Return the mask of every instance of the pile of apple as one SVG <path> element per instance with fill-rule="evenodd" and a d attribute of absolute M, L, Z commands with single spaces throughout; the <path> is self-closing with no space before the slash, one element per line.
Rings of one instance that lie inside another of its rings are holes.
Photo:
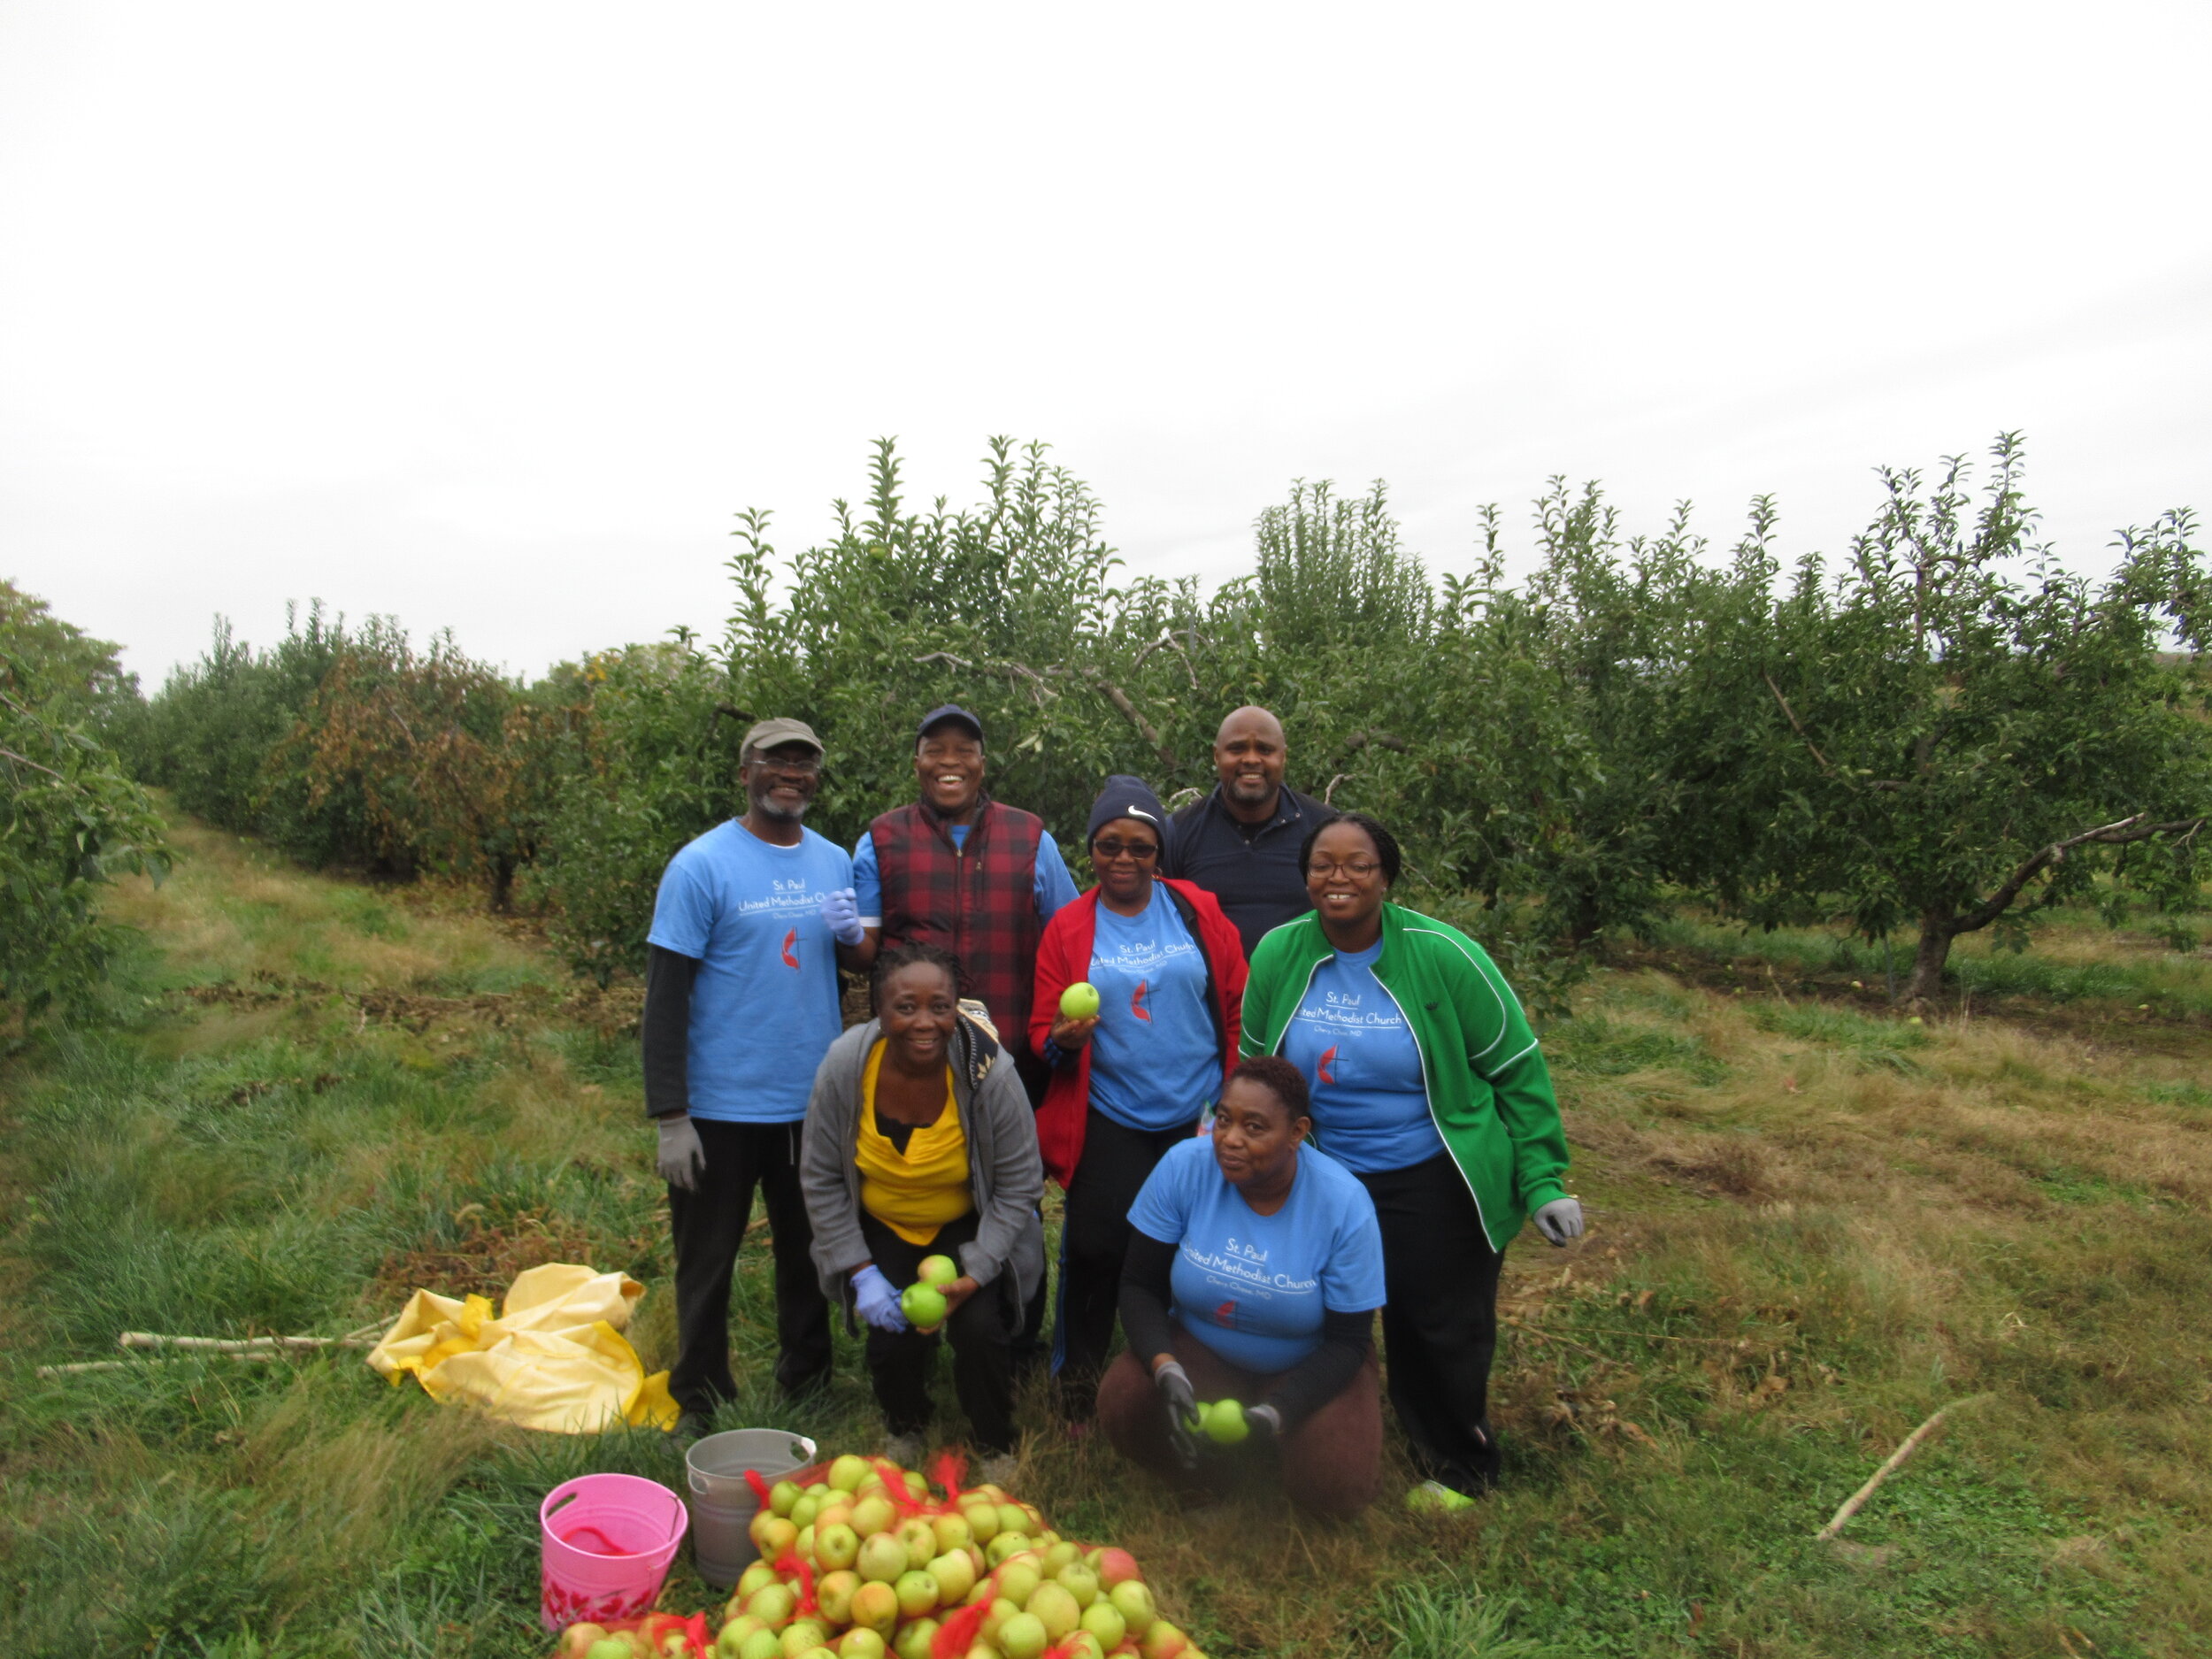
<path fill-rule="evenodd" d="M 1089 1548 L 1052 1532 L 1036 1509 L 989 1485 L 959 1490 L 957 1463 L 949 1458 L 937 1469 L 945 1494 L 936 1498 L 923 1476 L 884 1459 L 837 1457 L 823 1479 L 803 1486 L 788 1480 L 775 1485 L 750 1529 L 762 1557 L 741 1576 L 711 1644 L 715 1659 L 1206 1659 L 1183 1632 L 1160 1616 L 1133 1555 L 1117 1547 Z M 563 1640 L 562 1659 L 667 1659 L 682 1652 L 672 1630 L 641 1652 L 600 1651 L 595 1642 L 634 1642 L 591 1627 L 572 1626 Z"/>

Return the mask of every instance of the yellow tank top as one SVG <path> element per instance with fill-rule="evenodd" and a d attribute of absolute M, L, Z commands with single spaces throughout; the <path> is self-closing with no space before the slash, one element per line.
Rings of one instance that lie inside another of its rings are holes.
<path fill-rule="evenodd" d="M 926 1245 L 942 1225 L 969 1214 L 973 1207 L 965 1138 L 953 1092 L 950 1069 L 946 1070 L 946 1104 L 934 1125 L 913 1129 L 903 1153 L 876 1128 L 876 1093 L 885 1044 L 880 1039 L 872 1048 L 865 1065 L 856 1161 L 861 1178 L 861 1198 L 864 1207 L 908 1243 Z"/>

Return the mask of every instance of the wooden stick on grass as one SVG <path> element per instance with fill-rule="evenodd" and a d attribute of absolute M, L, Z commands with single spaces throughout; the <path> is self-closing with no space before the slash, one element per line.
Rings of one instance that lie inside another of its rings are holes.
<path fill-rule="evenodd" d="M 1816 1537 L 1816 1541 L 1832 1541 L 1881 1485 L 1917 1450 L 1923 1442 L 1953 1409 L 1987 1397 L 1981 1395 L 1939 1409 L 1913 1431 L 1858 1491 L 1842 1503 Z"/>
<path fill-rule="evenodd" d="M 240 1355 L 257 1354 L 276 1350 L 315 1350 L 332 1346 L 368 1348 L 375 1344 L 367 1335 L 357 1333 L 336 1338 L 312 1336 L 269 1336 L 237 1340 L 173 1335 L 141 1332 L 124 1332 L 119 1338 L 119 1347 L 127 1349 L 171 1348 L 214 1354 Z"/>
<path fill-rule="evenodd" d="M 273 1361 L 288 1354 L 311 1353 L 332 1347 L 359 1349 L 374 1347 L 383 1326 L 372 1324 L 335 1338 L 311 1336 L 270 1336 L 239 1340 L 127 1331 L 119 1336 L 119 1348 L 134 1352 L 153 1349 L 182 1350 L 133 1359 L 67 1363 L 38 1367 L 35 1375 L 44 1378 L 70 1374 L 134 1369 L 142 1365 L 200 1356 L 259 1362 Z"/>
<path fill-rule="evenodd" d="M 196 1356 L 185 1354 L 151 1356 L 132 1360 L 110 1360 L 69 1363 L 39 1366 L 35 1373 L 40 1379 L 86 1372 L 140 1370 L 148 1365 L 179 1362 Z M 253 1352 L 219 1353 L 211 1356 L 252 1362 L 272 1362 L 282 1356 L 279 1350 L 265 1349 Z"/>

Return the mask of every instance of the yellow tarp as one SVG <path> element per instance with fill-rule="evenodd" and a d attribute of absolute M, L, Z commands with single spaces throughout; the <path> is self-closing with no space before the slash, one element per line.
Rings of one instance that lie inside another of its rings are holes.
<path fill-rule="evenodd" d="M 625 1275 L 576 1264 L 550 1263 L 524 1271 L 511 1284 L 497 1318 L 489 1298 L 472 1294 L 463 1302 L 419 1288 L 368 1357 L 368 1364 L 396 1386 L 411 1373 L 434 1400 L 472 1406 L 528 1427 L 554 1432 L 588 1433 L 625 1424 L 673 1429 L 680 1415 L 664 1371 L 648 1377 L 634 1348 L 622 1333 L 645 1287 Z"/>

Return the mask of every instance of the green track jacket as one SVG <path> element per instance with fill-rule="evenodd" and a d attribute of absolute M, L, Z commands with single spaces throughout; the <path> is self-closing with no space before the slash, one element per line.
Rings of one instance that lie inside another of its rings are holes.
<path fill-rule="evenodd" d="M 1517 1234 L 1530 1212 L 1566 1194 L 1567 1145 L 1555 1093 L 1539 1045 L 1509 986 L 1479 944 L 1448 925 L 1386 901 L 1381 910 L 1382 950 L 1371 970 L 1404 1016 L 1419 1048 L 1431 1117 L 1470 1186 L 1489 1243 L 1501 1251 Z M 1245 1056 L 1276 1053 L 1317 969 L 1333 953 L 1317 915 L 1310 915 L 1270 931 L 1255 949 L 1244 996 L 1240 1052 Z"/>

